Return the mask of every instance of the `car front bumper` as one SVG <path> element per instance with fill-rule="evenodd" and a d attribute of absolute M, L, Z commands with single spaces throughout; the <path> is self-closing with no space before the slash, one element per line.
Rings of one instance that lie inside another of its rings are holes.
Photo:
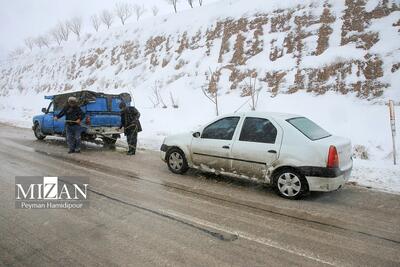
<path fill-rule="evenodd" d="M 160 156 L 163 161 L 166 162 L 166 153 L 170 147 L 164 144 L 163 143 L 160 149 Z"/>

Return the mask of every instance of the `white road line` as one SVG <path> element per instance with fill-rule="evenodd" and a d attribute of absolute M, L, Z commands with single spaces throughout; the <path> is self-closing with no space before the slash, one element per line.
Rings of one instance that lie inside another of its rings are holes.
<path fill-rule="evenodd" d="M 312 253 L 306 251 L 291 247 L 282 245 L 275 241 L 265 238 L 259 237 L 249 234 L 245 232 L 232 230 L 208 221 L 178 213 L 168 210 L 159 210 L 162 212 L 171 216 L 187 221 L 206 227 L 214 229 L 218 231 L 225 232 L 233 235 L 237 235 L 241 238 L 261 244 L 270 247 L 284 251 L 288 253 L 307 258 L 314 261 L 324 264 L 334 266 L 338 266 L 340 264 L 326 260 L 320 258 Z"/>

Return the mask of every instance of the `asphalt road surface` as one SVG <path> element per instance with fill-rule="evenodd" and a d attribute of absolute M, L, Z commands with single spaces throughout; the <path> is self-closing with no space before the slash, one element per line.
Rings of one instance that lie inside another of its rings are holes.
<path fill-rule="evenodd" d="M 191 171 L 186 175 L 173 175 L 155 151 L 139 150 L 136 156 L 125 156 L 125 148 L 108 149 L 94 145 L 85 145 L 81 154 L 67 154 L 66 144 L 62 138 L 47 138 L 42 141 L 35 140 L 31 130 L 0 125 L 0 265 L 13 266 L 79 266 L 83 265 L 120 266 L 284 266 L 400 266 L 400 196 L 349 185 L 337 192 L 325 193 L 315 193 L 299 201 L 289 201 L 276 196 L 270 188 L 257 183 Z M 54 209 L 15 209 L 14 196 L 15 176 L 84 176 L 90 179 L 90 208 L 76 210 Z"/>

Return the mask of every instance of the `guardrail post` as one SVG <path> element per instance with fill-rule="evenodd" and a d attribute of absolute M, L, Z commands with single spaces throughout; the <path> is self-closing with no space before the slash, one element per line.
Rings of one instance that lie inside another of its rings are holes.
<path fill-rule="evenodd" d="M 396 144 L 395 140 L 396 132 L 395 121 L 395 117 L 394 104 L 392 100 L 389 100 L 389 104 L 390 120 L 392 136 L 393 150 L 393 157 L 394 165 L 396 165 Z"/>

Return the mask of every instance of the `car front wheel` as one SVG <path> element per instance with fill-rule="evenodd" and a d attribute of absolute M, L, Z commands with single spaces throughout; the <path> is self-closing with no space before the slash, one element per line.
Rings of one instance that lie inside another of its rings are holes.
<path fill-rule="evenodd" d="M 306 180 L 304 176 L 297 171 L 293 169 L 289 168 L 285 168 L 274 175 L 274 186 L 277 193 L 281 196 L 288 199 L 299 199 L 303 195 L 308 192 L 308 185 Z"/>
<path fill-rule="evenodd" d="M 33 129 L 35 137 L 39 140 L 43 140 L 46 136 L 42 133 L 40 125 L 37 123 L 36 122 Z"/>
<path fill-rule="evenodd" d="M 188 164 L 185 155 L 180 149 L 177 148 L 173 148 L 168 151 L 166 159 L 167 159 L 167 165 L 171 172 L 178 174 L 184 174 L 188 169 Z"/>

